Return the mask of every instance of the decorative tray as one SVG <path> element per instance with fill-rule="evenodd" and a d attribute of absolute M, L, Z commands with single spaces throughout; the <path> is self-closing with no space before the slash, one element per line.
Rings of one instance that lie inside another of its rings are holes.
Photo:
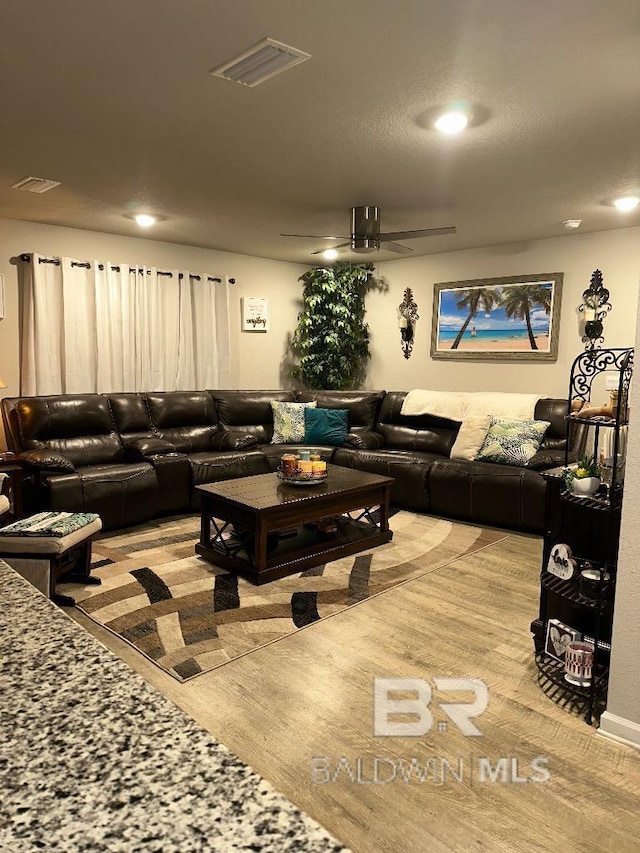
<path fill-rule="evenodd" d="M 285 476 L 280 469 L 276 471 L 278 478 L 288 485 L 303 486 L 313 486 L 325 482 L 327 478 L 327 473 L 326 471 L 314 474 L 305 472 L 300 472 L 293 477 Z"/>

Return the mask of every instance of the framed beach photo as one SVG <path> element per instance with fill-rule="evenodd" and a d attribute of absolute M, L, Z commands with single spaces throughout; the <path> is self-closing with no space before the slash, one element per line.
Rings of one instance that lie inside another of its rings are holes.
<path fill-rule="evenodd" d="M 436 283 L 434 289 L 431 347 L 431 358 L 448 359 L 557 361 L 557 355 L 563 273 L 551 273 L 456 282 Z"/>

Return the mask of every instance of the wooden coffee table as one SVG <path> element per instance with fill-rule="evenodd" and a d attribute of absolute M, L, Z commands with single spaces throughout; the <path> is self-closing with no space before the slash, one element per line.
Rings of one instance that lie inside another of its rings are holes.
<path fill-rule="evenodd" d="M 388 526 L 391 478 L 329 465 L 327 479 L 321 483 L 301 486 L 284 483 L 273 473 L 219 482 L 196 487 L 201 499 L 201 537 L 195 551 L 216 564 L 238 573 L 259 584 L 349 555 L 390 541 L 393 535 Z M 317 522 L 330 518 L 331 524 L 318 526 Z M 334 532 L 324 532 L 323 528 L 334 527 Z"/>

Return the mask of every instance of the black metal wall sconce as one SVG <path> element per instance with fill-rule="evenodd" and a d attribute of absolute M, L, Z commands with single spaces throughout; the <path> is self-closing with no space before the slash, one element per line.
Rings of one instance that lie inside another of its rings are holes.
<path fill-rule="evenodd" d="M 416 322 L 419 318 L 417 311 L 418 307 L 413 298 L 412 288 L 406 288 L 404 292 L 404 296 L 403 300 L 398 307 L 398 325 L 401 335 L 401 345 L 405 359 L 409 358 L 412 352 L 415 333 L 415 326 Z"/>
<path fill-rule="evenodd" d="M 584 333 L 581 339 L 585 345 L 585 351 L 592 352 L 598 348 L 604 342 L 603 329 L 603 321 L 612 307 L 609 301 L 609 291 L 603 286 L 603 277 L 600 270 L 596 269 L 592 274 L 589 288 L 584 291 L 582 296 L 583 301 L 577 309 L 582 313 L 584 322 Z"/>

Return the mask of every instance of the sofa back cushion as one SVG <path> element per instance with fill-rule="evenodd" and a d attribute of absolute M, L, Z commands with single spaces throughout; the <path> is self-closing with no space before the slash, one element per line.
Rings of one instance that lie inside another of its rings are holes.
<path fill-rule="evenodd" d="M 150 418 L 145 395 L 140 393 L 123 393 L 106 394 L 110 406 L 114 422 L 123 442 L 134 439 L 155 437 L 153 425 Z"/>
<path fill-rule="evenodd" d="M 122 459 L 122 447 L 106 396 L 95 394 L 81 395 L 64 395 L 23 398 L 18 400 L 13 411 L 15 426 L 19 435 L 21 450 L 48 450 L 60 453 L 72 461 L 76 467 L 114 462 Z"/>
<path fill-rule="evenodd" d="M 301 402 L 316 401 L 318 408 L 348 410 L 348 417 L 349 431 L 353 433 L 365 432 L 374 430 L 381 402 L 385 396 L 385 391 L 303 391 L 298 393 L 297 399 Z"/>
<path fill-rule="evenodd" d="M 550 425 L 547 430 L 540 446 L 540 450 L 564 449 L 566 446 L 566 427 L 567 399 L 543 398 L 536 403 L 534 417 L 537 420 L 548 421 Z"/>
<path fill-rule="evenodd" d="M 296 395 L 294 391 L 270 390 L 211 390 L 210 394 L 215 404 L 218 418 L 224 428 L 238 432 L 244 432 L 255 436 L 260 444 L 270 444 L 273 434 L 273 414 L 271 402 L 296 402 Z"/>
<path fill-rule="evenodd" d="M 204 451 L 210 448 L 212 437 L 218 432 L 219 427 L 214 405 L 209 393 L 205 391 L 175 391 L 173 392 L 150 392 L 146 394 L 146 399 L 152 426 L 156 435 L 171 443 L 178 451 L 186 453 Z"/>
<path fill-rule="evenodd" d="M 420 451 L 448 456 L 457 436 L 460 423 L 429 415 L 411 416 L 401 416 L 402 404 L 407 392 L 388 392 L 382 402 L 378 423 L 376 430 L 384 436 L 387 446 L 396 449 L 410 451 Z"/>
<path fill-rule="evenodd" d="M 402 404 L 407 392 L 388 392 L 383 401 L 376 430 L 384 436 L 387 446 L 397 449 L 430 452 L 448 456 L 457 436 L 460 425 L 458 421 L 452 421 L 429 415 L 411 416 L 400 415 Z M 567 403 L 565 399 L 541 398 L 535 406 L 534 419 L 550 422 L 539 450 L 563 450 L 566 445 L 566 421 Z"/>

